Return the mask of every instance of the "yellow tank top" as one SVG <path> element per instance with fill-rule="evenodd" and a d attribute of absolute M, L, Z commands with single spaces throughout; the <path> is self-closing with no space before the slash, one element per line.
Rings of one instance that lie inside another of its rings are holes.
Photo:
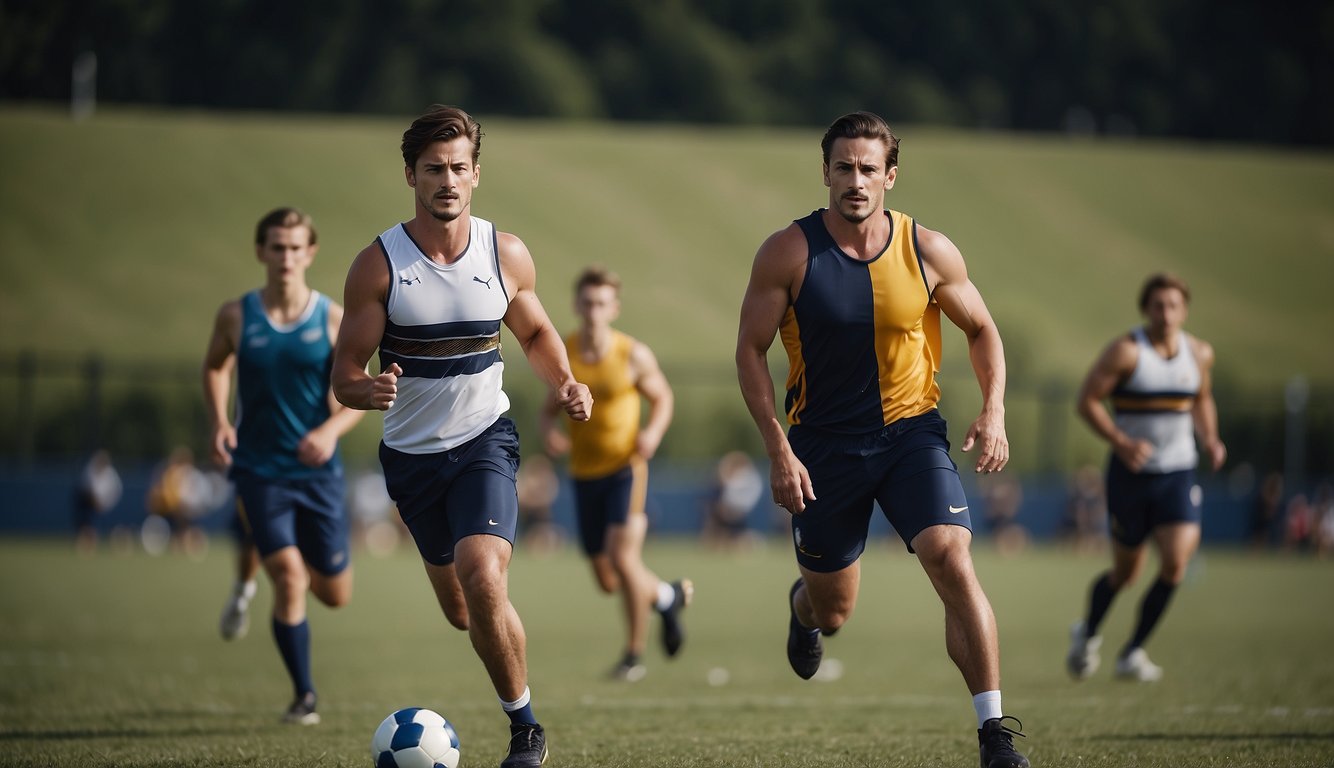
<path fill-rule="evenodd" d="M 593 479 L 610 475 L 629 465 L 635 456 L 635 444 L 640 426 L 641 397 L 631 377 L 630 356 L 635 339 L 615 330 L 609 352 L 593 364 L 582 359 L 578 332 L 568 335 L 564 340 L 575 380 L 588 385 L 594 401 L 592 416 L 587 422 L 568 421 L 571 441 L 570 474 L 577 479 Z"/>

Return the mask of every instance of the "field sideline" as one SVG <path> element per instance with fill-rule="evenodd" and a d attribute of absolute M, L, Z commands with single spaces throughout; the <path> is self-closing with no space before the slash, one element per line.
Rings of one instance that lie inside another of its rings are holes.
<path fill-rule="evenodd" d="M 230 545 L 218 539 L 204 560 L 109 553 L 77 558 L 64 541 L 0 540 L 0 766 L 367 766 L 372 729 L 394 708 L 413 705 L 435 708 L 457 725 L 465 768 L 496 765 L 507 739 L 503 716 L 465 636 L 445 626 L 414 555 L 356 556 L 357 595 L 344 611 L 312 608 L 314 668 L 324 722 L 315 728 L 282 727 L 276 720 L 291 695 L 266 626 L 270 587 L 262 585 L 249 637 L 229 645 L 216 636 L 217 613 L 230 580 Z M 731 554 L 707 553 L 690 541 L 654 539 L 646 559 L 663 577 L 692 576 L 698 599 L 686 614 L 690 635 L 682 657 L 669 663 L 651 647 L 648 678 L 631 686 L 603 679 L 620 647 L 614 601 L 595 594 L 584 564 L 571 548 L 543 558 L 520 552 L 512 569 L 512 596 L 527 626 L 534 707 L 550 733 L 553 767 L 742 766 L 976 766 L 973 714 L 965 689 L 944 652 L 939 604 L 916 563 L 897 543 L 879 542 L 866 554 L 860 609 L 826 651 L 844 667 L 841 680 L 803 682 L 790 673 L 783 654 L 786 620 L 783 598 L 795 568 L 784 545 Z M 1079 685 L 1064 674 L 1065 632 L 1102 560 L 1044 548 L 1003 560 L 983 540 L 976 545 L 978 569 L 999 615 L 1004 661 L 1006 710 L 1022 718 L 1028 738 L 1018 740 L 1037 766 L 1329 766 L 1334 760 L 1334 563 L 1212 549 L 1200 557 L 1149 648 L 1168 675 L 1158 686 L 1118 683 L 1105 671 Z M 1109 653 L 1129 632 L 1139 590 L 1115 603 L 1106 627 Z"/>

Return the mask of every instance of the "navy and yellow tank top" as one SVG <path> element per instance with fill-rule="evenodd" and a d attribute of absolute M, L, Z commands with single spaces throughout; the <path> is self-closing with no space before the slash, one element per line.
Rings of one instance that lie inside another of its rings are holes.
<path fill-rule="evenodd" d="M 940 391 L 935 379 L 941 355 L 939 308 L 930 297 L 916 241 L 914 219 L 897 211 L 885 211 L 893 229 L 886 249 L 867 262 L 849 257 L 836 244 L 822 221 L 823 208 L 797 221 L 806 238 L 809 250 L 805 277 L 799 294 L 784 315 L 779 332 L 790 362 L 785 407 L 790 424 L 849 434 L 872 432 L 901 419 L 923 414 L 937 407 Z"/>
<path fill-rule="evenodd" d="M 307 467 L 297 459 L 297 447 L 301 439 L 312 429 L 326 421 L 330 414 L 328 398 L 333 349 L 328 330 L 329 298 L 313 290 L 308 307 L 300 318 L 289 325 L 275 325 L 265 311 L 258 290 L 242 297 L 242 328 L 237 356 L 237 447 L 233 457 L 234 466 L 266 478 L 301 478 L 342 469 L 338 453 L 322 467 Z"/>
<path fill-rule="evenodd" d="M 641 414 L 641 398 L 630 373 L 630 357 L 634 342 L 633 338 L 618 331 L 612 331 L 613 337 L 609 352 L 593 364 L 582 359 L 578 332 L 566 336 L 565 343 L 574 379 L 588 386 L 596 406 L 590 420 L 583 422 L 570 420 L 569 427 L 571 440 L 570 475 L 577 479 L 593 479 L 608 476 L 626 467 L 634 459 Z"/>

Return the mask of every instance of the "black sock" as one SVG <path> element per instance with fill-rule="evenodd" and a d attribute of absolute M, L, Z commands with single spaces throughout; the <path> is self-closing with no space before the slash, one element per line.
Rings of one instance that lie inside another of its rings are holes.
<path fill-rule="evenodd" d="M 1143 645 L 1165 611 L 1175 590 L 1175 585 L 1158 578 L 1141 601 L 1139 619 L 1133 637 L 1123 652 Z"/>
<path fill-rule="evenodd" d="M 1110 571 L 1102 574 L 1092 585 L 1089 602 L 1089 610 L 1085 620 L 1086 636 L 1090 637 L 1097 634 L 1097 630 L 1118 590 L 1111 586 Z"/>

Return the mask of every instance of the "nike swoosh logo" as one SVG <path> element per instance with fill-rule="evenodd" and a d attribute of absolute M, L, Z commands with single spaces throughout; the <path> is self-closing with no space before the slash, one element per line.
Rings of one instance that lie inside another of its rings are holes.
<path fill-rule="evenodd" d="M 499 524 L 493 519 L 488 519 L 488 525 L 493 526 L 495 526 Z"/>
<path fill-rule="evenodd" d="M 948 507 L 950 514 L 957 514 L 967 510 L 968 508 L 967 506 L 957 507 L 951 505 Z"/>

